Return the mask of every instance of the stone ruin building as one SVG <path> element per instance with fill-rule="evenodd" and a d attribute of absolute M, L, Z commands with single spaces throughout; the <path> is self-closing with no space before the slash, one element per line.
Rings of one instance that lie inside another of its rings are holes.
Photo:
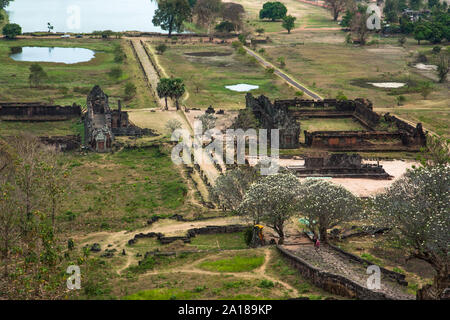
<path fill-rule="evenodd" d="M 283 109 L 275 107 L 268 98 L 262 95 L 255 99 L 249 92 L 246 96 L 246 108 L 250 109 L 261 124 L 261 128 L 269 130 L 268 135 L 270 139 L 270 130 L 275 129 L 279 129 L 280 149 L 292 149 L 299 148 L 300 124 Z"/>
<path fill-rule="evenodd" d="M 153 135 L 152 131 L 148 129 L 141 129 L 130 122 L 128 114 L 126 111 L 122 111 L 120 99 L 119 101 L 117 110 L 112 110 L 109 105 L 109 98 L 97 84 L 91 91 L 87 98 L 87 110 L 84 116 L 85 130 L 85 144 L 92 150 L 98 152 L 106 152 L 110 151 L 116 136 L 132 136 Z"/>
<path fill-rule="evenodd" d="M 275 100 L 273 104 L 265 95 L 255 98 L 249 92 L 246 97 L 246 108 L 251 110 L 263 129 L 280 129 L 280 148 L 298 148 L 300 144 L 300 128 L 302 119 L 319 118 L 350 118 L 359 123 L 366 130 L 362 131 L 316 131 L 312 132 L 304 131 L 305 145 L 317 149 L 341 151 L 417 151 L 426 144 L 426 134 L 419 122 L 415 127 L 396 117 L 388 114 L 381 116 L 373 111 L 372 103 L 368 100 L 364 99 L 346 100 L 326 99 L 318 101 L 302 99 L 282 100 Z"/>
<path fill-rule="evenodd" d="M 321 156 L 314 156 L 306 157 L 304 166 L 288 166 L 287 169 L 292 171 L 299 177 L 322 177 L 345 178 L 361 178 L 384 179 L 390 179 L 394 178 L 386 172 L 380 164 L 363 164 L 361 155 L 355 154 L 334 154 L 330 155 L 326 154 Z"/>

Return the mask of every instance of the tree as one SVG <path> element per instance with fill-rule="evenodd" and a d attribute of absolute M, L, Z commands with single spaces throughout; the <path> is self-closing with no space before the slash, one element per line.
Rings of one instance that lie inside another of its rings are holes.
<path fill-rule="evenodd" d="M 262 6 L 264 7 L 260 10 L 259 17 L 261 19 L 270 19 L 273 21 L 281 19 L 285 17 L 287 13 L 287 9 L 285 5 L 280 2 L 267 2 Z"/>
<path fill-rule="evenodd" d="M 288 29 L 288 34 L 290 34 L 291 30 L 294 28 L 295 24 L 296 17 L 290 15 L 285 17 L 284 16 L 282 25 L 287 31 Z"/>
<path fill-rule="evenodd" d="M 253 167 L 249 166 L 239 166 L 232 170 L 228 170 L 217 178 L 214 186 L 210 190 L 210 196 L 212 201 L 213 201 L 224 210 L 237 211 L 243 200 L 245 195 L 251 184 L 255 182 L 259 177 L 257 170 Z M 252 221 L 256 224 L 258 222 Z"/>
<path fill-rule="evenodd" d="M 49 21 L 47 24 L 48 32 L 49 34 L 54 28 L 55 27 L 51 25 Z"/>
<path fill-rule="evenodd" d="M 210 31 L 211 27 L 215 22 L 222 12 L 222 4 L 221 0 L 198 0 L 193 10 L 193 13 L 197 20 L 197 23 L 202 26 L 208 28 L 208 34 Z"/>
<path fill-rule="evenodd" d="M 450 59 L 449 55 L 445 53 L 441 53 L 438 58 L 437 67 L 437 72 L 439 79 L 439 83 L 444 83 L 450 70 L 449 65 L 450 67 Z"/>
<path fill-rule="evenodd" d="M 357 219 L 361 211 L 361 204 L 359 199 L 343 187 L 323 180 L 315 180 L 307 179 L 301 186 L 302 194 L 299 205 L 299 210 L 307 219 L 309 223 L 308 227 L 316 236 L 319 232 L 321 241 L 327 242 L 327 230 L 339 225 L 345 222 Z"/>
<path fill-rule="evenodd" d="M 223 3 L 222 6 L 222 20 L 232 22 L 235 27 L 235 31 L 241 30 L 243 25 L 243 18 L 245 13 L 245 9 L 244 8 L 241 4 L 235 3 L 229 2 L 231 3 Z"/>
<path fill-rule="evenodd" d="M 126 100 L 130 100 L 135 97 L 137 90 L 137 88 L 135 84 L 131 82 L 127 82 L 125 86 L 124 91 L 125 98 Z"/>
<path fill-rule="evenodd" d="M 29 69 L 30 71 L 29 79 L 30 87 L 34 86 L 35 87 L 39 87 L 42 81 L 48 77 L 46 73 L 42 67 L 38 64 L 35 63 L 31 65 Z"/>
<path fill-rule="evenodd" d="M 389 235 L 414 257 L 428 262 L 436 271 L 433 286 L 427 286 L 418 292 L 418 298 L 439 299 L 443 296 L 444 290 L 450 286 L 449 273 L 450 214 L 449 204 L 450 200 L 450 166 L 443 165 L 420 167 L 409 171 L 392 185 L 385 193 L 378 196 L 374 199 L 374 207 L 373 220 L 381 225 L 393 228 Z"/>
<path fill-rule="evenodd" d="M 182 126 L 181 122 L 175 119 L 171 119 L 167 121 L 165 127 L 169 130 L 171 134 L 176 130 L 181 128 Z"/>
<path fill-rule="evenodd" d="M 17 24 L 6 24 L 3 28 L 2 32 L 5 37 L 9 39 L 13 39 L 15 38 L 22 33 L 22 28 Z"/>
<path fill-rule="evenodd" d="M 155 12 L 152 22 L 155 26 L 160 26 L 164 30 L 168 31 L 168 37 L 171 37 L 173 31 L 178 32 L 184 32 L 184 22 L 190 20 L 192 15 L 191 8 L 187 0 L 159 0 L 158 3 L 158 8 Z"/>
<path fill-rule="evenodd" d="M 422 0 L 409 0 L 409 4 L 412 10 L 416 10 L 416 11 L 420 9 L 422 6 L 423 5 Z"/>
<path fill-rule="evenodd" d="M 195 118 L 200 121 L 202 125 L 203 133 L 209 130 L 214 128 L 216 123 L 217 118 L 211 114 L 206 113 L 202 115 Z"/>
<path fill-rule="evenodd" d="M 169 88 L 170 97 L 175 100 L 176 105 L 176 109 L 179 110 L 179 98 L 181 98 L 185 92 L 185 84 L 184 84 L 182 79 L 178 78 L 173 78 L 175 79 L 170 79 Z"/>
<path fill-rule="evenodd" d="M 170 79 L 168 78 L 161 78 L 157 86 L 157 91 L 158 97 L 162 99 L 163 97 L 165 100 L 165 110 L 168 110 L 168 105 L 167 98 L 170 97 L 170 84 L 171 86 Z"/>
<path fill-rule="evenodd" d="M 358 40 L 361 45 L 365 45 L 367 38 L 368 35 L 370 31 L 367 27 L 367 20 L 369 16 L 366 12 L 366 8 L 363 6 L 359 6 L 358 10 L 355 14 L 352 20 L 351 25 L 351 29 L 352 33 L 356 34 L 358 38 Z"/>
<path fill-rule="evenodd" d="M 426 98 L 430 95 L 434 88 L 433 83 L 429 82 L 424 82 L 419 86 L 419 90 L 424 99 L 428 99 Z"/>
<path fill-rule="evenodd" d="M 351 26 L 351 22 L 355 13 L 351 10 L 346 10 L 344 16 L 342 17 L 341 26 L 345 28 L 347 28 Z"/>
<path fill-rule="evenodd" d="M 223 21 L 215 27 L 215 30 L 222 33 L 229 33 L 234 30 L 236 30 L 236 25 L 235 27 L 234 23 L 227 21 Z"/>
<path fill-rule="evenodd" d="M 414 36 L 414 39 L 418 41 L 418 45 L 420 45 L 420 41 L 429 38 L 429 34 L 432 32 L 428 25 L 424 23 L 418 23 L 415 27 L 413 32 Z"/>
<path fill-rule="evenodd" d="M 11 2 L 15 0 L 0 0 L 0 9 L 2 9 L 6 8 L 9 4 Z"/>
<path fill-rule="evenodd" d="M 384 9 L 383 10 L 384 16 L 386 21 L 392 23 L 397 23 L 398 21 L 398 15 L 399 11 L 398 6 L 398 1 L 394 0 L 386 0 L 385 3 Z"/>
<path fill-rule="evenodd" d="M 340 13 L 344 11 L 346 7 L 346 0 L 325 0 L 325 2 L 329 7 L 331 11 L 332 15 L 334 21 L 337 21 L 338 17 L 339 17 Z"/>
<path fill-rule="evenodd" d="M 427 135 L 426 142 L 426 146 L 422 148 L 418 158 L 423 166 L 435 166 L 439 165 L 444 166 L 450 163 L 450 148 L 449 141 L 442 137 L 437 136 L 433 135 Z"/>
<path fill-rule="evenodd" d="M 284 230 L 284 225 L 293 215 L 297 213 L 300 196 L 300 184 L 297 177 L 290 173 L 278 173 L 278 174 L 266 176 L 251 185 L 238 209 L 240 214 L 251 218 L 255 223 L 263 222 L 276 231 L 279 237 L 278 244 L 283 244 L 285 235 Z"/>

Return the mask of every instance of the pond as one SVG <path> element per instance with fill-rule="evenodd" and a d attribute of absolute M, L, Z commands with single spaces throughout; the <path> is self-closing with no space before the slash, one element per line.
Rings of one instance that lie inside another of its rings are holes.
<path fill-rule="evenodd" d="M 225 86 L 225 88 L 226 88 L 233 91 L 240 92 L 247 92 L 256 89 L 260 88 L 259 87 L 258 85 L 242 84 L 235 84 L 237 85 Z"/>
<path fill-rule="evenodd" d="M 406 85 L 405 83 L 395 82 L 385 82 L 373 83 L 369 82 L 370 85 L 381 88 L 400 88 Z"/>
<path fill-rule="evenodd" d="M 54 26 L 53 32 L 89 33 L 95 31 L 109 30 L 116 31 L 134 31 L 165 32 L 159 27 L 153 26 L 152 19 L 157 8 L 157 1 L 144 0 L 37 0 L 14 0 L 6 9 L 9 15 L 9 20 L 13 23 L 18 23 L 22 28 L 23 32 L 47 31 L 47 22 Z"/>
<path fill-rule="evenodd" d="M 72 64 L 89 61 L 94 58 L 95 52 L 91 50 L 82 48 L 73 48 L 51 47 L 16 47 L 11 49 L 11 53 L 10 57 L 16 61 L 41 62 L 48 62 L 59 63 Z"/>

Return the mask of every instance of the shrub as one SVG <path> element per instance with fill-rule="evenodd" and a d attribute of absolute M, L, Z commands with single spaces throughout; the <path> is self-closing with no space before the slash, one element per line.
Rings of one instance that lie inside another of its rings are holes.
<path fill-rule="evenodd" d="M 270 75 L 273 75 L 275 71 L 275 69 L 271 67 L 267 68 L 266 68 L 265 72 Z"/>
<path fill-rule="evenodd" d="M 246 55 L 247 51 L 242 47 L 240 47 L 237 52 L 242 55 Z"/>
<path fill-rule="evenodd" d="M 232 46 L 234 49 L 238 49 L 238 48 L 242 47 L 243 44 L 239 41 L 234 41 L 232 42 Z"/>
<path fill-rule="evenodd" d="M 167 49 L 167 45 L 163 43 L 158 45 L 157 45 L 155 49 L 156 49 L 157 54 L 162 55 Z"/>
<path fill-rule="evenodd" d="M 342 91 L 339 91 L 336 97 L 336 99 L 340 101 L 347 100 L 348 100 L 347 95 L 346 97 Z"/>
<path fill-rule="evenodd" d="M 253 234 L 253 229 L 254 228 L 250 227 L 246 229 L 245 228 L 244 235 L 245 243 L 248 245 L 246 246 L 250 246 L 252 240 Z"/>
<path fill-rule="evenodd" d="M 13 39 L 15 38 L 22 33 L 22 28 L 17 24 L 6 24 L 3 28 L 2 32 L 5 37 L 9 39 Z"/>
<path fill-rule="evenodd" d="M 439 46 L 434 46 L 432 50 L 433 53 L 436 54 L 440 53 L 441 49 L 441 47 Z"/>
<path fill-rule="evenodd" d="M 269 280 L 265 279 L 261 281 L 258 286 L 261 288 L 273 288 L 274 286 L 274 282 Z"/>
<path fill-rule="evenodd" d="M 128 100 L 132 99 L 136 94 L 137 90 L 136 86 L 132 82 L 128 82 L 125 86 L 124 90 L 125 98 Z"/>
<path fill-rule="evenodd" d="M 123 51 L 123 50 L 122 46 L 118 44 L 114 48 L 114 56 L 115 54 L 114 61 L 117 63 L 121 63 L 126 59 L 126 55 Z"/>
<path fill-rule="evenodd" d="M 111 78 L 118 79 L 123 75 L 123 71 L 122 69 L 118 67 L 116 67 L 112 68 L 109 72 L 110 73 L 108 73 Z"/>
<path fill-rule="evenodd" d="M 301 97 L 305 94 L 304 93 L 303 91 L 296 91 L 295 95 Z"/>

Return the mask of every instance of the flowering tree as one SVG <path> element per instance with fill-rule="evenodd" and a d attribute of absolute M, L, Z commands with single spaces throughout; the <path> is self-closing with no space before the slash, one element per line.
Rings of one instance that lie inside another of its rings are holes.
<path fill-rule="evenodd" d="M 342 187 L 323 180 L 317 180 L 307 179 L 302 185 L 302 196 L 299 205 L 300 212 L 308 219 L 309 223 L 308 228 L 317 235 L 319 231 L 322 242 L 327 242 L 327 230 L 336 226 L 344 222 L 357 219 L 361 210 L 361 201 L 349 191 Z"/>
<path fill-rule="evenodd" d="M 239 213 L 251 218 L 255 224 L 263 222 L 276 231 L 279 236 L 279 244 L 282 244 L 284 240 L 284 225 L 297 211 L 298 203 L 300 192 L 300 184 L 296 176 L 290 173 L 281 173 L 279 174 L 266 176 L 251 185 L 238 209 Z"/>
<path fill-rule="evenodd" d="M 428 262 L 436 270 L 436 274 L 433 285 L 429 285 L 418 292 L 418 298 L 431 298 L 438 299 L 442 297 L 444 290 L 450 286 L 449 275 L 450 221 L 449 205 L 450 201 L 450 167 L 446 165 L 438 165 L 417 168 L 407 172 L 404 177 L 393 184 L 385 193 L 378 196 L 374 199 L 374 218 L 381 224 L 392 227 L 392 236 L 406 249 L 410 252 L 411 256 Z"/>
<path fill-rule="evenodd" d="M 247 166 L 240 166 L 238 168 L 228 171 L 217 178 L 215 185 L 211 188 L 210 193 L 211 200 L 218 204 L 224 209 L 233 211 L 237 210 L 251 184 L 259 178 L 258 172 L 255 168 Z"/>

